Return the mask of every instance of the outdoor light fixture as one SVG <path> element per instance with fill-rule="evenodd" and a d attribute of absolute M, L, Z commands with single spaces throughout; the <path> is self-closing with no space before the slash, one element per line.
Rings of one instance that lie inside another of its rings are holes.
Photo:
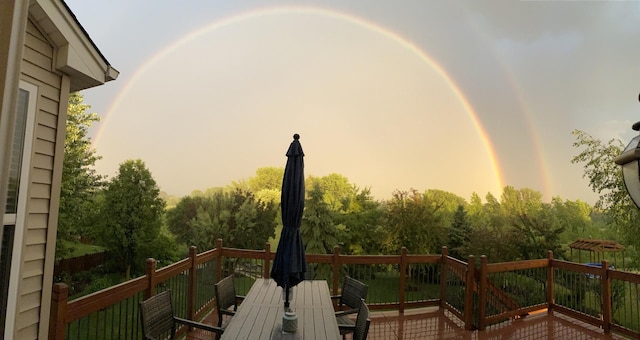
<path fill-rule="evenodd" d="M 619 156 L 615 158 L 615 163 L 622 166 L 623 179 L 626 188 L 630 196 L 637 207 L 640 208 L 640 134 L 639 136 L 634 137 Z M 638 131 L 640 130 L 640 122 L 636 122 L 632 127 L 633 130 Z"/>

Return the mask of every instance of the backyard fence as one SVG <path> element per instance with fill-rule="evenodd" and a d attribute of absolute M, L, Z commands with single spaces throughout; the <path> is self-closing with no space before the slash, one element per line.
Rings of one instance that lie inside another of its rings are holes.
<path fill-rule="evenodd" d="M 81 256 L 70 258 L 65 259 L 61 259 L 54 267 L 54 277 L 58 277 L 64 272 L 72 275 L 79 272 L 89 270 L 99 266 L 103 264 L 108 256 L 108 252 L 98 252 L 100 253 L 86 254 Z"/>

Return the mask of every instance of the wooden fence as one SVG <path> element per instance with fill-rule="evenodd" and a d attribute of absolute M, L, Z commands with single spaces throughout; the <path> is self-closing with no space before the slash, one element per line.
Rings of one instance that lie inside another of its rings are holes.
<path fill-rule="evenodd" d="M 54 278 L 60 275 L 64 272 L 71 274 L 74 274 L 83 271 L 89 270 L 99 266 L 103 264 L 108 256 L 108 252 L 101 252 L 99 253 L 87 254 L 80 256 L 66 259 L 62 259 L 55 265 L 54 270 Z"/>

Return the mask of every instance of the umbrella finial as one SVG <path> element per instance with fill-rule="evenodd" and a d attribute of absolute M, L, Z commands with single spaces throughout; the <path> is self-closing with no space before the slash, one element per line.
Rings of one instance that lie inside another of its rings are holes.
<path fill-rule="evenodd" d="M 296 134 L 293 135 L 294 140 L 298 140 L 300 137 L 300 135 L 296 133 Z"/>

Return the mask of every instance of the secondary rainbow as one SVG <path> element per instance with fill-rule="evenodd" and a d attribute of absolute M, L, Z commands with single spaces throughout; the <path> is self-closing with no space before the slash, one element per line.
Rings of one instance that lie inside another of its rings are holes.
<path fill-rule="evenodd" d="M 170 53 L 178 49 L 184 44 L 205 34 L 223 27 L 236 24 L 259 17 L 287 13 L 299 13 L 321 15 L 339 19 L 355 24 L 382 35 L 388 38 L 414 53 L 422 60 L 438 72 L 445 81 L 461 103 L 478 133 L 484 147 L 488 154 L 497 186 L 495 193 L 500 193 L 503 187 L 503 178 L 494 148 L 488 135 L 477 116 L 475 111 L 459 88 L 443 68 L 412 42 L 387 29 L 358 17 L 335 11 L 314 7 L 279 7 L 252 11 L 214 22 L 191 32 L 162 49 L 142 64 L 130 78 L 117 95 L 110 106 L 93 138 L 93 148 L 97 145 L 104 127 L 108 124 L 109 118 L 119 105 L 123 97 L 143 74 L 153 65 Z"/>

